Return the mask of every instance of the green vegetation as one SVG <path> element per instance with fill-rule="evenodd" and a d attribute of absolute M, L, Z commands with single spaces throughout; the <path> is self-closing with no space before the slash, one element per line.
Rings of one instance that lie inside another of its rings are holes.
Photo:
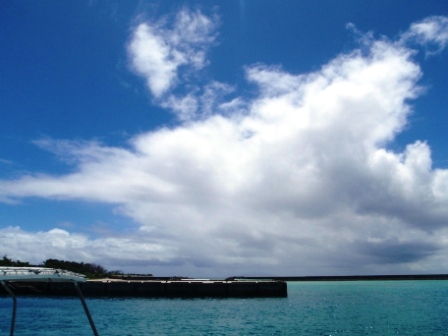
<path fill-rule="evenodd" d="M 61 260 L 53 259 L 48 259 L 39 266 L 50 268 L 62 269 L 86 275 L 86 277 L 91 278 L 100 278 L 107 277 L 113 275 L 124 274 L 120 271 L 108 271 L 103 267 L 99 265 L 95 264 L 80 262 L 81 263 L 70 261 Z"/>
<path fill-rule="evenodd" d="M 23 267 L 32 266 L 28 263 L 30 262 L 24 262 L 17 260 L 15 261 L 9 258 L 5 255 L 4 255 L 2 259 L 0 261 L 0 266 L 15 267 Z"/>
<path fill-rule="evenodd" d="M 2 259 L 0 259 L 0 266 L 17 267 L 42 267 L 62 269 L 86 275 L 87 278 L 99 278 L 110 277 L 124 274 L 123 272 L 115 270 L 116 271 L 108 271 L 103 267 L 99 265 L 91 263 L 78 262 L 61 260 L 55 259 L 48 259 L 40 264 L 38 265 L 32 265 L 28 262 L 23 262 L 19 260 L 13 260 L 4 255 Z"/>

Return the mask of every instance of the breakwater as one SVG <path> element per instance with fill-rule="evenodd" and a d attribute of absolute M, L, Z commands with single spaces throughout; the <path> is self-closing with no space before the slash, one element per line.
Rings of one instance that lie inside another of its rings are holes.
<path fill-rule="evenodd" d="M 228 278 L 228 280 L 249 280 L 247 279 L 256 280 L 287 281 L 389 281 L 412 280 L 448 280 L 448 274 L 410 274 L 408 275 L 364 275 L 342 276 L 289 276 L 267 277 L 244 277 L 246 276 Z"/>
<path fill-rule="evenodd" d="M 287 284 L 283 281 L 191 281 L 184 280 L 178 281 L 148 281 L 126 280 L 91 280 L 79 284 L 85 297 L 223 297 L 239 297 L 246 298 L 269 297 L 287 297 Z M 76 294 L 73 284 L 69 283 L 51 282 L 9 282 L 10 287 L 16 295 L 50 296 L 75 296 Z M 6 291 L 0 293 L 6 296 Z"/>

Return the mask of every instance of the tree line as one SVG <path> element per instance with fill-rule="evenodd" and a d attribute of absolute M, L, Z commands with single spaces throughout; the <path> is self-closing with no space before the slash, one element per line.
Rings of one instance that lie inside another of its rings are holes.
<path fill-rule="evenodd" d="M 78 262 L 61 260 L 55 259 L 48 259 L 44 261 L 38 265 L 33 265 L 28 262 L 24 262 L 19 260 L 13 260 L 4 255 L 2 259 L 0 259 L 0 266 L 13 267 L 40 267 L 62 269 L 78 273 L 84 274 L 88 278 L 100 278 L 119 275 L 123 274 L 123 272 L 118 270 L 109 271 L 102 266 L 97 264 L 91 263 Z"/>

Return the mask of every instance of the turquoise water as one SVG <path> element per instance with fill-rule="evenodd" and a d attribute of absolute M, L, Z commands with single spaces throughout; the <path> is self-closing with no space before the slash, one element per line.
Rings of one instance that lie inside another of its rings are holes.
<path fill-rule="evenodd" d="M 104 336 L 181 335 L 420 335 L 448 335 L 448 281 L 362 281 L 358 282 L 288 282 L 288 298 L 236 299 L 86 299 L 99 333 Z M 63 299 L 19 297 L 15 335 L 51 336 L 58 335 L 92 335 L 88 322 L 78 298 Z M 8 335 L 12 304 L 11 298 L 0 297 L 0 335 Z"/>

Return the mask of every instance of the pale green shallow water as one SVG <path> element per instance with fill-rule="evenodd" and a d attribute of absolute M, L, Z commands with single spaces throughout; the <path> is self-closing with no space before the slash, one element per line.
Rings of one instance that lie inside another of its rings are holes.
<path fill-rule="evenodd" d="M 141 335 L 420 335 L 448 335 L 448 281 L 361 281 L 357 282 L 288 282 L 288 298 L 264 299 L 86 299 L 100 335 L 106 336 Z M 15 335 L 39 336 L 60 335 L 92 335 L 86 316 L 78 299 L 66 299 L 30 298 L 20 297 L 17 318 Z M 10 298 L 3 296 L 0 300 L 0 335 L 9 335 L 9 327 L 12 303 Z"/>

